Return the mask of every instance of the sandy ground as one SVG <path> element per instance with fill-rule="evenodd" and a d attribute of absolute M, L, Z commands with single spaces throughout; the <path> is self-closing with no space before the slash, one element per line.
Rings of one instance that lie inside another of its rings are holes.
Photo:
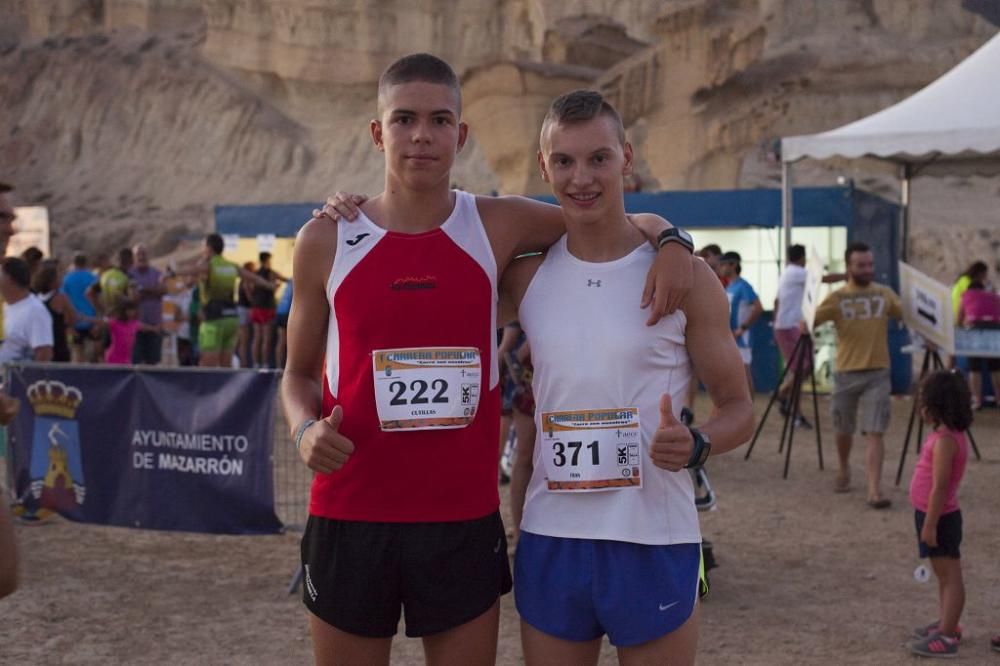
<path fill-rule="evenodd" d="M 857 480 L 861 477 L 860 456 L 855 456 L 855 490 L 847 495 L 832 494 L 834 451 L 827 417 L 822 430 L 828 470 L 818 471 L 813 433 L 801 433 L 794 446 L 790 479 L 781 480 L 782 458 L 776 453 L 778 420 L 770 419 L 748 463 L 741 451 L 712 461 L 711 476 L 719 497 L 719 510 L 703 515 L 703 532 L 715 542 L 720 567 L 711 574 L 712 590 L 704 606 L 699 664 L 903 664 L 915 661 L 902 647 L 911 627 L 936 618 L 935 584 L 917 584 L 911 576 L 917 562 L 912 516 L 905 493 L 913 452 L 900 490 L 891 486 L 911 403 L 897 399 L 890 433 L 885 477 L 895 506 L 880 513 L 867 508 Z M 297 563 L 298 533 L 267 537 L 222 537 L 97 527 L 58 520 L 48 525 L 16 528 L 24 563 L 22 589 L 0 603 L 0 664 L 98 663 L 247 664 L 309 663 L 311 652 L 301 602 L 285 590 Z M 985 459 L 971 463 L 961 493 L 967 533 L 963 547 L 968 599 L 963 621 L 965 636 L 959 662 L 1000 665 L 1000 655 L 988 651 L 988 636 L 1000 628 L 1000 449 L 1000 410 L 981 414 L 973 428 Z M 500 664 L 521 664 L 516 614 L 510 596 L 504 598 L 499 655 Z M 394 648 L 394 664 L 422 664 L 420 642 L 399 638 Z M 605 645 L 601 664 L 616 664 L 613 649 Z M 767 397 L 757 396 L 757 409 L 762 412 Z"/>

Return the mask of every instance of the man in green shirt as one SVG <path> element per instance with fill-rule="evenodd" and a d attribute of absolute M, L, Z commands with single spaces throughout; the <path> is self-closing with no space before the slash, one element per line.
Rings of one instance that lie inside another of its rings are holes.
<path fill-rule="evenodd" d="M 201 323 L 198 329 L 198 342 L 200 353 L 199 365 L 205 367 L 232 367 L 232 355 L 236 345 L 239 326 L 238 315 L 234 298 L 237 280 L 242 279 L 273 290 L 274 284 L 222 257 L 224 241 L 220 234 L 207 235 L 203 257 L 198 266 Z"/>
<path fill-rule="evenodd" d="M 122 248 L 118 254 L 118 264 L 103 272 L 99 277 L 100 299 L 105 316 L 110 316 L 119 302 L 129 296 L 130 279 L 127 273 L 132 267 L 134 261 L 132 250 L 128 248 Z"/>

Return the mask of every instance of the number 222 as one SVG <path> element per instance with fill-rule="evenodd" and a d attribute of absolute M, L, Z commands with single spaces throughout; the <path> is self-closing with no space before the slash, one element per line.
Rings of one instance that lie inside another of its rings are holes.
<path fill-rule="evenodd" d="M 448 403 L 449 399 L 445 395 L 448 388 L 448 382 L 443 379 L 435 379 L 429 386 L 426 381 L 417 379 L 411 382 L 409 388 L 414 394 L 411 399 L 406 397 L 407 385 L 402 381 L 392 381 L 388 389 L 394 393 L 389 405 L 441 403 Z M 424 397 L 429 387 L 437 391 L 436 395 L 431 399 Z"/>

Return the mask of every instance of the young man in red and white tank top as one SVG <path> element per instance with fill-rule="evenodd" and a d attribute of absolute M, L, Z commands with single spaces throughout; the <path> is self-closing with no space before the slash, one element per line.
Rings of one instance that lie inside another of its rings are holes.
<path fill-rule="evenodd" d="M 626 218 L 622 190 L 623 179 L 632 169 L 632 152 L 618 114 L 597 91 L 574 91 L 555 100 L 543 124 L 538 159 L 543 178 L 550 183 L 566 221 L 566 234 L 542 257 L 519 258 L 501 281 L 501 319 L 516 313 L 532 347 L 537 434 L 532 450 L 517 452 L 533 461 L 527 486 L 524 507 L 515 566 L 515 592 L 527 665 L 597 664 L 603 634 L 618 648 L 621 663 L 694 664 L 698 635 L 697 597 L 701 539 L 688 467 L 703 465 L 707 457 L 731 450 L 749 438 L 754 417 L 739 353 L 729 326 L 727 300 L 717 277 L 705 262 L 696 262 L 693 287 L 679 310 L 649 328 L 625 302 L 627 293 L 639 283 L 655 255 Z M 713 416 L 696 430 L 677 420 L 690 383 L 698 378 L 706 387 L 714 405 Z"/>
<path fill-rule="evenodd" d="M 386 158 L 385 191 L 362 206 L 359 223 L 313 219 L 300 230 L 294 256 L 295 299 L 289 316 L 287 361 L 282 389 L 286 417 L 303 461 L 316 472 L 303 544 L 304 588 L 317 663 L 388 663 L 392 640 L 402 609 L 408 635 L 422 637 L 428 663 L 487 664 L 495 662 L 500 597 L 511 585 L 504 530 L 498 511 L 496 450 L 499 405 L 495 333 L 498 278 L 516 256 L 549 247 L 565 230 L 558 208 L 516 197 L 483 198 L 449 190 L 450 169 L 469 131 L 460 118 L 461 100 L 457 77 L 446 62 L 422 53 L 391 64 L 379 81 L 378 117 L 369 124 L 373 142 Z M 688 252 L 672 243 L 658 253 L 652 323 L 678 303 L 687 291 L 667 286 L 690 284 L 691 263 Z M 668 225 L 658 218 L 641 221 L 651 239 Z"/>

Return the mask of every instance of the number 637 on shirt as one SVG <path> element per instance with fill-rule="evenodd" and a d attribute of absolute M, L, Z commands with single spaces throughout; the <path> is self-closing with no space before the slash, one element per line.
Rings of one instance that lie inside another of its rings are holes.
<path fill-rule="evenodd" d="M 546 469 L 548 490 L 554 492 L 590 492 L 629 488 L 641 489 L 642 477 L 641 433 L 637 408 L 610 408 L 552 412 L 543 412 L 541 419 L 540 453 Z"/>

